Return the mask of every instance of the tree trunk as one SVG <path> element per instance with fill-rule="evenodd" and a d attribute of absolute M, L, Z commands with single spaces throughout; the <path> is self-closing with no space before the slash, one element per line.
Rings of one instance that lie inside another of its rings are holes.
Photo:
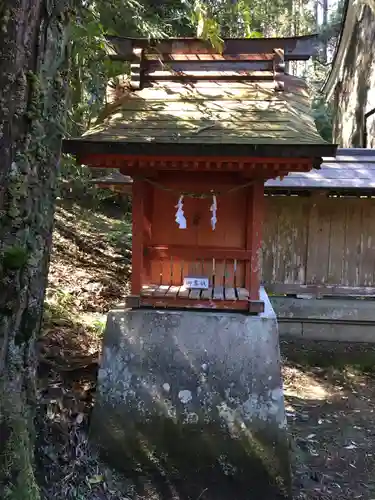
<path fill-rule="evenodd" d="M 33 441 L 33 415 L 35 399 L 35 371 L 36 365 L 35 340 L 40 328 L 48 267 L 53 221 L 57 175 L 65 110 L 67 59 L 67 25 L 69 17 L 69 0 L 1 0 L 0 5 L 0 235 L 0 498 L 10 500 L 35 500 L 39 498 L 39 491 L 34 478 Z"/>
<path fill-rule="evenodd" d="M 327 31 L 328 21 L 328 0 L 323 0 L 322 3 L 322 19 L 323 29 L 326 34 Z M 322 61 L 325 65 L 326 64 L 328 60 L 328 44 L 327 35 L 325 34 L 323 48 Z"/>

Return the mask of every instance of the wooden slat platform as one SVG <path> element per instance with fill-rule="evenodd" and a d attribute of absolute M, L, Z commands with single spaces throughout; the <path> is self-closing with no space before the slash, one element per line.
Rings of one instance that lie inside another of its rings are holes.
<path fill-rule="evenodd" d="M 240 310 L 255 313 L 263 312 L 264 306 L 262 302 L 249 300 L 249 293 L 245 288 L 221 287 L 223 286 L 206 289 L 189 289 L 183 286 L 153 285 L 147 285 L 142 287 L 142 291 L 140 297 L 140 306 L 147 307 L 180 308 L 196 308 L 205 309 Z"/>
<path fill-rule="evenodd" d="M 248 300 L 249 292 L 243 288 L 219 287 L 204 289 L 188 289 L 183 286 L 153 285 L 147 285 L 142 288 L 141 297 L 163 297 L 171 299 L 184 298 L 184 299 L 188 298 L 191 300 L 204 300 L 235 301 Z"/>

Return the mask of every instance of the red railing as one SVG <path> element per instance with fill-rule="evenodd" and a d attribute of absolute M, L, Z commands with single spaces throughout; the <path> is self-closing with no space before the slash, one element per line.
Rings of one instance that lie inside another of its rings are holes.
<path fill-rule="evenodd" d="M 149 246 L 145 252 L 145 262 L 150 283 L 160 285 L 182 285 L 185 277 L 199 276 L 208 278 L 210 288 L 220 287 L 241 288 L 245 287 L 245 263 L 250 260 L 249 252 L 239 249 L 227 248 L 209 248 L 203 247 L 191 249 L 185 247 L 165 245 Z"/>

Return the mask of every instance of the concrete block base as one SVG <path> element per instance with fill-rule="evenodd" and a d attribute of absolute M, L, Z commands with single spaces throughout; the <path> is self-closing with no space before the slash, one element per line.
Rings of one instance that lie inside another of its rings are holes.
<path fill-rule="evenodd" d="M 374 301 L 349 298 L 342 298 L 303 299 L 288 297 L 272 297 L 272 304 L 278 317 L 280 336 L 298 338 L 302 340 L 307 340 L 349 342 L 358 342 L 375 343 L 375 312 Z"/>
<path fill-rule="evenodd" d="M 154 484 L 160 499 L 223 500 L 232 499 L 273 500 L 290 498 L 290 482 L 289 446 L 286 431 L 278 336 L 276 318 L 266 295 L 261 291 L 267 307 L 265 313 L 256 317 L 239 314 L 192 311 L 139 310 L 113 311 L 109 314 L 104 339 L 103 353 L 99 375 L 97 401 L 92 415 L 91 434 L 109 460 L 135 478 L 141 492 L 146 482 Z"/>

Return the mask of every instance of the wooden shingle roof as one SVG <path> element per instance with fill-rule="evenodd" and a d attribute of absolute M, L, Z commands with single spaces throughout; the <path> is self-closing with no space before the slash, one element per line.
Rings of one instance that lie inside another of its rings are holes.
<path fill-rule="evenodd" d="M 273 81 L 199 81 L 193 84 L 173 81 L 157 81 L 150 87 L 134 92 L 129 92 L 121 98 L 113 108 L 111 113 L 82 137 L 86 140 L 103 141 L 186 143 L 224 143 L 239 144 L 249 142 L 256 144 L 326 144 L 317 131 L 310 110 L 308 91 L 305 84 L 297 78 L 285 75 L 282 79 L 285 90 L 277 91 Z"/>
<path fill-rule="evenodd" d="M 116 38 L 112 56 L 131 62 L 131 77 L 118 93 L 114 92 L 115 100 L 106 107 L 94 126 L 80 138 L 64 140 L 64 151 L 83 157 L 87 154 L 100 154 L 202 156 L 240 156 L 313 158 L 319 164 L 323 155 L 335 154 L 336 147 L 323 140 L 317 131 L 311 112 L 308 88 L 303 80 L 285 73 L 285 56 L 287 51 L 289 60 L 307 59 L 316 49 L 316 39 L 311 37 L 286 39 L 227 39 L 220 54 L 206 41 L 190 39 L 169 40 L 158 42 Z"/>

